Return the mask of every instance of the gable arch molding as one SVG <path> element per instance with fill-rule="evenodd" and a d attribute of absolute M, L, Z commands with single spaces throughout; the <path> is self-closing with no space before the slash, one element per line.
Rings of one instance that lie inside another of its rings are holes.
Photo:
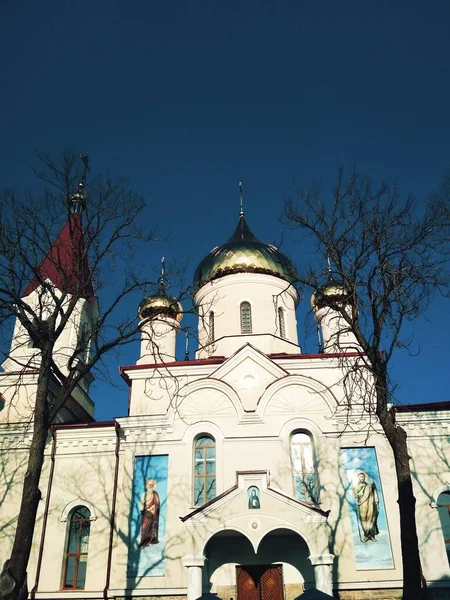
<path fill-rule="evenodd" d="M 80 498 L 76 498 L 78 499 L 73 500 L 66 505 L 63 510 L 61 514 L 60 521 L 63 522 L 67 522 L 68 517 L 73 509 L 79 506 L 83 506 L 87 508 L 90 512 L 90 521 L 94 521 L 98 519 L 94 506 L 88 501 Z"/>
<path fill-rule="evenodd" d="M 216 442 L 222 442 L 225 436 L 223 432 L 217 424 L 211 421 L 207 420 L 203 420 L 188 426 L 185 431 L 182 437 L 183 442 L 189 441 L 191 445 L 198 436 L 203 434 L 208 435 L 208 434 L 213 436 Z"/>
<path fill-rule="evenodd" d="M 294 386 L 299 386 L 317 394 L 322 398 L 327 409 L 331 415 L 339 405 L 335 396 L 329 389 L 316 379 L 303 375 L 288 375 L 270 384 L 266 389 L 259 401 L 259 412 L 263 418 L 272 399 L 280 392 L 286 388 Z"/>
<path fill-rule="evenodd" d="M 308 431 L 312 434 L 314 438 L 321 435 L 322 431 L 316 423 L 316 422 L 311 419 L 301 416 L 295 416 L 282 424 L 278 435 L 280 439 L 288 440 L 292 434 L 296 431 Z"/>
<path fill-rule="evenodd" d="M 450 492 L 450 482 L 445 482 L 444 484 L 438 487 L 433 491 L 432 496 L 433 500 L 430 504 L 431 509 L 432 508 L 438 508 L 438 499 L 441 493 L 446 492 Z"/>
<path fill-rule="evenodd" d="M 233 388 L 227 383 L 218 379 L 210 378 L 203 378 L 189 383 L 180 390 L 173 399 L 168 412 L 168 415 L 172 423 L 174 422 L 175 414 L 182 412 L 183 403 L 188 402 L 190 397 L 199 392 L 207 390 L 213 390 L 222 394 L 229 402 L 235 413 L 238 418 L 242 417 L 243 411 L 239 397 Z"/>

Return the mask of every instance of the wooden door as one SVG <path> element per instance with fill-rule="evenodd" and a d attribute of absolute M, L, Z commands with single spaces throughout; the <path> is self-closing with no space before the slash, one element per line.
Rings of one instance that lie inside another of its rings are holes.
<path fill-rule="evenodd" d="M 253 565 L 249 566 L 236 566 L 237 600 L 284 600 L 282 569 L 282 565 Z"/>

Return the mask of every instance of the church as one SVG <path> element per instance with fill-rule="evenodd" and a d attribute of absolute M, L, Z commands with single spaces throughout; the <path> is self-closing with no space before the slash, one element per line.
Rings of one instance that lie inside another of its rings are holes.
<path fill-rule="evenodd" d="M 340 317 L 327 305 L 327 298 L 340 292 L 336 283 L 315 292 L 311 301 L 322 342 L 316 354 L 303 354 L 298 342 L 296 273 L 291 261 L 274 246 L 260 241 L 252 232 L 241 209 L 235 231 L 227 241 L 208 252 L 195 270 L 193 302 L 198 316 L 198 347 L 193 360 L 176 359 L 176 338 L 182 327 L 183 306 L 167 293 L 163 276 L 157 293 L 143 298 L 137 312 L 142 334 L 137 364 L 119 366 L 129 390 L 128 416 L 96 423 L 88 378 L 84 378 L 50 430 L 40 488 L 42 492 L 28 573 L 30 594 L 35 600 L 138 598 L 156 600 L 193 600 L 216 597 L 225 600 L 294 600 L 310 589 L 344 600 L 401 598 L 402 574 L 397 486 L 392 451 L 376 422 L 363 403 L 364 386 L 356 386 L 349 398 L 344 375 L 360 355 L 355 338 L 343 328 Z M 396 407 L 396 418 L 408 433 L 423 577 L 432 598 L 448 598 L 450 591 L 450 401 Z M 29 418 L 36 386 L 36 371 L 16 371 L 19 354 L 31 359 L 37 351 L 26 339 L 26 333 L 17 323 L 9 355 L 0 374 L 0 446 L 3 454 L 0 470 L 0 560 L 2 564 L 10 554 L 28 452 Z M 55 360 L 64 370 L 64 358 L 78 336 L 86 335 L 99 309 L 91 289 L 58 343 Z M 36 303 L 36 286 L 31 284 L 23 293 Z M 58 289 L 58 277 L 49 271 L 46 275 Z"/>

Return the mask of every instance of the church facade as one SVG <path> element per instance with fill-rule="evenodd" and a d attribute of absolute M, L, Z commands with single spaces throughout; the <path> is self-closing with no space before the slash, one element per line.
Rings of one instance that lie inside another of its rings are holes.
<path fill-rule="evenodd" d="M 360 355 L 356 341 L 326 304 L 326 295 L 338 293 L 331 286 L 311 300 L 324 345 L 317 354 L 302 354 L 297 335 L 295 269 L 278 249 L 255 238 L 241 210 L 236 230 L 229 240 L 208 253 L 196 270 L 194 303 L 198 314 L 198 349 L 193 360 L 175 360 L 175 342 L 182 317 L 182 306 L 165 291 L 163 279 L 158 294 L 144 298 L 139 308 L 142 338 L 138 363 L 119 368 L 129 388 L 129 415 L 109 422 L 95 422 L 88 381 L 84 381 L 50 432 L 41 484 L 42 495 L 28 573 L 31 596 L 41 600 L 127 597 L 195 600 L 208 593 L 225 600 L 293 600 L 310 588 L 344 599 L 401 598 L 402 568 L 396 479 L 392 452 L 369 408 L 370 380 L 359 365 Z M 407 431 L 412 464 L 423 577 L 435 599 L 450 593 L 450 402 L 396 408 L 396 418 Z M 4 364 L 0 379 L 3 408 L 0 412 L 1 469 L 0 490 L 0 559 L 3 563 L 10 553 L 30 437 L 28 423 L 36 381 L 33 369 L 18 373 L 16 354 L 37 351 L 24 342 L 25 332 L 16 326 L 10 357 Z M 94 297 L 81 302 L 58 351 L 61 370 L 72 338 L 88 328 L 98 309 Z M 358 373 L 349 393 L 348 372 Z M 29 289 L 30 303 L 36 290 Z"/>

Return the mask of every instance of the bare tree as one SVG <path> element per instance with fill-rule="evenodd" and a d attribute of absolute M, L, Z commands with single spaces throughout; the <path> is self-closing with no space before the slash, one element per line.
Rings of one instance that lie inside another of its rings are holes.
<path fill-rule="evenodd" d="M 415 517 L 415 505 L 406 432 L 395 420 L 394 385 L 390 376 L 390 362 L 395 351 L 401 349 L 412 350 L 412 340 L 406 336 L 404 324 L 423 315 L 435 293 L 446 289 L 448 284 L 447 269 L 448 247 L 445 241 L 445 222 L 438 202 L 430 202 L 419 211 L 412 197 L 401 201 L 396 190 L 383 183 L 376 189 L 368 179 L 353 173 L 346 178 L 341 167 L 330 197 L 323 198 L 319 184 L 312 183 L 307 190 L 298 190 L 299 202 L 289 201 L 284 208 L 288 226 L 299 229 L 313 241 L 316 250 L 315 261 L 299 276 L 300 284 L 317 292 L 319 300 L 336 313 L 345 330 L 354 336 L 357 359 L 342 360 L 342 368 L 347 370 L 343 380 L 347 406 L 352 410 L 356 380 L 364 381 L 358 394 L 366 414 L 375 416 L 364 421 L 372 428 L 381 427 L 392 449 L 397 479 L 403 566 L 403 599 L 412 600 L 421 597 L 421 569 Z"/>
<path fill-rule="evenodd" d="M 32 436 L 12 551 L 0 577 L 0 589 L 15 588 L 9 596 L 13 599 L 27 597 L 27 568 L 41 493 L 39 486 L 49 428 L 53 421 L 67 420 L 67 409 L 77 391 L 87 391 L 91 370 L 100 367 L 105 353 L 137 338 L 138 329 L 135 305 L 141 291 L 151 282 L 133 269 L 133 255 L 154 237 L 143 218 L 144 200 L 129 188 L 126 181 L 103 177 L 86 177 L 89 168 L 86 157 L 66 153 L 58 163 L 41 155 L 41 171 L 36 173 L 42 183 L 42 192 L 21 197 L 11 191 L 4 192 L 0 204 L 0 317 L 3 327 L 15 322 L 15 340 L 4 364 L 11 373 L 34 373 L 36 384 L 33 406 L 28 418 Z M 134 294 L 133 310 L 129 316 L 125 315 L 127 299 Z M 10 394 L 11 405 L 19 394 Z M 72 331 L 71 341 L 66 335 L 68 330 Z M 100 299 L 102 303 L 101 311 L 97 308 Z"/>

